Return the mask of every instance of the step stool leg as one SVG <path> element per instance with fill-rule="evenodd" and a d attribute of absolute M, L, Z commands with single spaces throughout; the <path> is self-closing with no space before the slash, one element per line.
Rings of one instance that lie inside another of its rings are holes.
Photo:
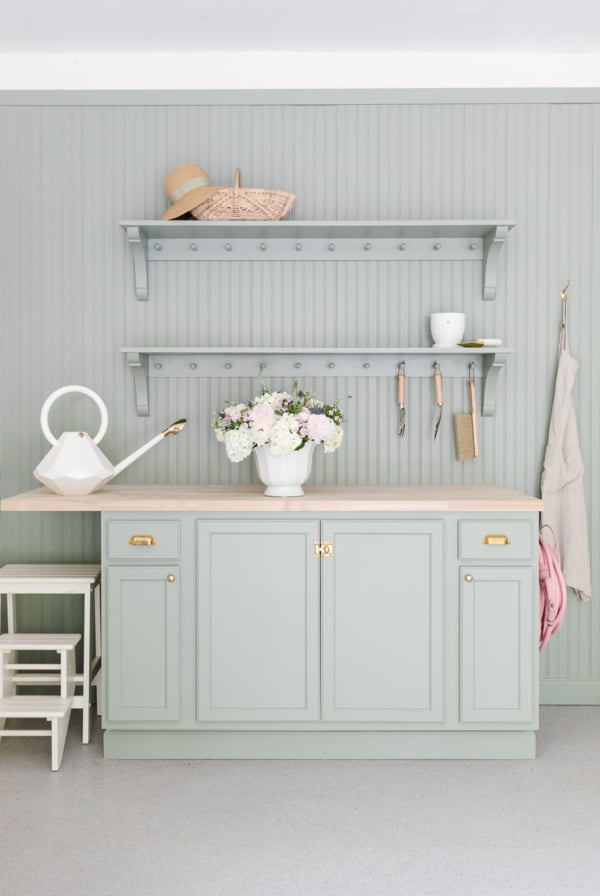
<path fill-rule="evenodd" d="M 6 698 L 15 696 L 16 692 L 16 687 L 13 680 L 13 674 L 11 670 L 7 668 L 9 664 L 14 664 L 16 660 L 16 652 L 4 650 L 0 652 L 0 698 Z M 1 732 L 5 728 L 6 717 L 0 717 L 0 740 L 2 736 Z"/>
<path fill-rule="evenodd" d="M 7 666 L 16 664 L 16 651 L 2 650 L 0 653 L 0 698 L 8 698 L 16 695 L 16 686 L 14 682 L 14 672 Z"/>
<path fill-rule="evenodd" d="M 61 670 L 65 669 L 64 670 L 64 677 L 61 671 L 61 696 L 65 698 L 69 698 L 74 697 L 76 685 L 75 678 L 76 674 L 75 661 L 75 651 L 72 649 L 70 650 L 61 651 Z"/>
<path fill-rule="evenodd" d="M 102 657 L 102 646 L 101 623 L 101 601 L 100 582 L 94 587 L 94 600 L 95 622 L 95 657 Z"/>
<path fill-rule="evenodd" d="M 11 680 L 9 685 L 8 673 L 4 668 L 4 663 L 16 663 L 16 655 L 13 651 L 9 658 L 3 659 L 2 666 L 2 676 L 3 680 L 0 686 L 0 697 L 16 696 L 16 687 Z M 7 603 L 7 629 L 9 634 L 14 634 L 15 630 L 15 620 L 14 593 L 6 593 Z M 0 723 L 0 729 L 4 729 L 6 720 L 3 718 Z"/>
<path fill-rule="evenodd" d="M 96 711 L 98 716 L 102 716 L 102 674 L 101 669 L 98 669 L 96 673 L 92 682 L 92 686 L 96 686 Z"/>
<path fill-rule="evenodd" d="M 84 591 L 84 620 L 83 653 L 82 710 L 82 742 L 87 745 L 90 741 L 91 726 L 90 707 L 90 681 L 91 661 L 90 652 L 91 630 L 91 587 L 87 585 Z"/>
<path fill-rule="evenodd" d="M 70 712 L 61 718 L 52 718 L 47 720 L 51 723 L 51 765 L 52 771 L 58 771 L 61 766 L 68 727 Z"/>
<path fill-rule="evenodd" d="M 5 663 L 16 663 L 16 655 L 14 652 L 9 654 L 4 654 L 2 662 L 2 681 L 0 684 L 0 697 L 8 697 L 16 695 L 16 688 L 12 680 L 12 675 L 9 676 L 8 672 L 4 667 Z M 13 634 L 15 630 L 14 593 L 6 593 L 7 603 L 7 627 L 8 633 Z M 4 717 L 0 722 L 0 729 L 4 729 L 6 720 Z"/>
<path fill-rule="evenodd" d="M 94 676 L 91 685 L 96 687 L 96 715 L 102 716 L 101 658 L 102 654 L 101 604 L 101 589 L 100 582 L 94 587 L 95 636 L 95 647 L 93 665 Z"/>
<path fill-rule="evenodd" d="M 51 724 L 51 763 L 53 772 L 59 770 L 62 760 L 70 718 L 71 710 L 69 710 L 64 717 L 48 719 Z M 61 662 L 61 698 L 72 698 L 76 687 L 74 679 L 76 673 L 75 662 L 75 650 L 59 650 Z"/>
<path fill-rule="evenodd" d="M 15 623 L 14 600 L 14 593 L 7 593 L 7 617 L 8 633 L 13 634 L 15 633 Z"/>

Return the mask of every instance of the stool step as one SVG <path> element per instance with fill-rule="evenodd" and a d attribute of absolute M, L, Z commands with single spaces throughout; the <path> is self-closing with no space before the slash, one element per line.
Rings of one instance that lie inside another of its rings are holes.
<path fill-rule="evenodd" d="M 12 682 L 19 686 L 38 685 L 53 685 L 60 686 L 60 673 L 17 673 L 12 676 Z M 77 684 L 81 684 L 84 678 L 83 674 L 77 674 L 71 678 Z"/>
<path fill-rule="evenodd" d="M 94 564 L 6 564 L 0 568 L 0 586 L 14 588 L 16 593 L 21 593 L 17 590 L 25 580 L 26 586 L 38 584 L 42 589 L 39 593 L 45 593 L 42 587 L 50 582 L 71 586 L 80 584 L 94 584 L 100 575 L 100 565 Z"/>
<path fill-rule="evenodd" d="M 73 702 L 72 698 L 62 698 L 58 696 L 23 696 L 19 695 L 0 699 L 0 718 L 40 718 L 44 719 L 55 718 L 64 718 L 69 714 Z"/>
<path fill-rule="evenodd" d="M 0 636 L 0 650 L 73 650 L 77 644 L 81 639 L 81 635 L 77 634 L 4 634 Z"/>

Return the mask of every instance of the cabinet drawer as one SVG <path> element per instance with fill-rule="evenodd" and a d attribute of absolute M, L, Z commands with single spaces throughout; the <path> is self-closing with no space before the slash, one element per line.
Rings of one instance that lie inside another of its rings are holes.
<path fill-rule="evenodd" d="M 140 560 L 146 562 L 177 560 L 180 556 L 180 523 L 176 520 L 143 520 L 132 519 L 119 521 L 110 521 L 106 523 L 107 558 L 111 560 Z"/>
<path fill-rule="evenodd" d="M 478 559 L 498 561 L 520 559 L 524 560 L 531 559 L 534 542 L 532 538 L 532 532 L 531 523 L 527 520 L 504 520 L 493 519 L 469 521 L 463 520 L 459 522 L 459 559 Z"/>

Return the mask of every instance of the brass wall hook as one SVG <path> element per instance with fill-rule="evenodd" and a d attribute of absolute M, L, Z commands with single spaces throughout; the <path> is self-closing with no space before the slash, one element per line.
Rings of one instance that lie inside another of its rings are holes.
<path fill-rule="evenodd" d="M 568 299 L 567 293 L 569 288 L 570 282 L 570 280 L 567 280 L 566 284 L 560 292 L 560 296 L 562 301 L 564 302 Z"/>

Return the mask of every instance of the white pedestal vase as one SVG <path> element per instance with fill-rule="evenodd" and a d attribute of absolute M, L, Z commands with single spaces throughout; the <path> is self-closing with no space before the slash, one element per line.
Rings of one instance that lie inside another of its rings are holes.
<path fill-rule="evenodd" d="M 254 448 L 253 450 L 258 476 L 262 483 L 267 486 L 264 492 L 265 496 L 292 497 L 305 495 L 301 485 L 310 477 L 315 443 L 310 441 L 301 449 L 293 452 L 283 457 L 272 455 L 269 445 Z"/>

